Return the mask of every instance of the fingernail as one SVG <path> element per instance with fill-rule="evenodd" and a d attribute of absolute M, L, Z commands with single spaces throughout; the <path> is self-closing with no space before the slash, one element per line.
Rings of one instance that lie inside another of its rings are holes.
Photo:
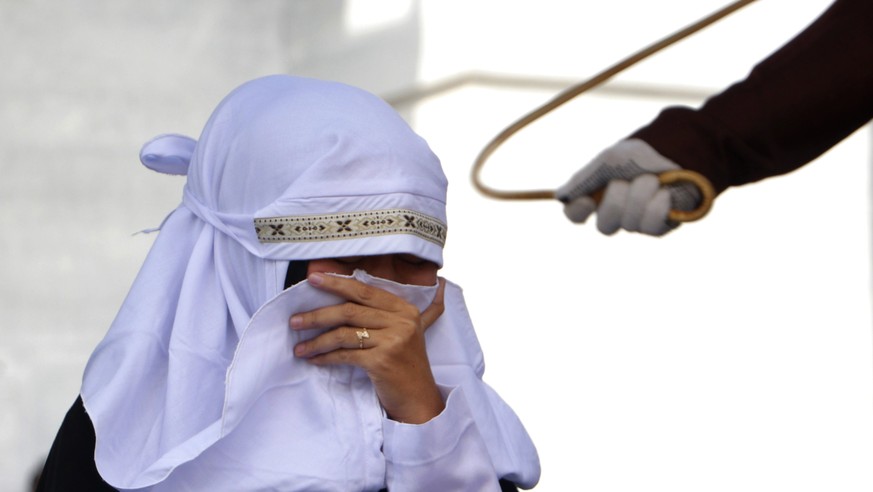
<path fill-rule="evenodd" d="M 303 319 L 301 315 L 293 315 L 290 319 L 290 324 L 291 328 L 301 328 L 303 324 Z"/>
<path fill-rule="evenodd" d="M 313 273 L 308 276 L 308 281 L 312 284 L 318 286 L 316 285 L 320 285 L 323 283 L 324 279 L 323 275 L 319 273 Z"/>
<path fill-rule="evenodd" d="M 306 351 L 305 349 L 305 345 L 301 343 L 294 347 L 294 355 L 300 357 L 305 355 Z"/>

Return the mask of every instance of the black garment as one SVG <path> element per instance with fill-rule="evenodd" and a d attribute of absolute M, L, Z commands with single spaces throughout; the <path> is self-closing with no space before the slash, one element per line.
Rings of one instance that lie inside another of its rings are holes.
<path fill-rule="evenodd" d="M 309 261 L 294 260 L 289 262 L 288 268 L 286 272 L 286 276 L 284 284 L 284 288 L 287 289 L 306 279 L 308 271 L 308 265 Z"/>
<path fill-rule="evenodd" d="M 92 423 L 86 413 L 80 396 L 76 401 L 66 415 L 48 456 L 36 492 L 114 492 L 117 490 L 105 483 L 98 473 L 94 459 L 95 435 Z"/>

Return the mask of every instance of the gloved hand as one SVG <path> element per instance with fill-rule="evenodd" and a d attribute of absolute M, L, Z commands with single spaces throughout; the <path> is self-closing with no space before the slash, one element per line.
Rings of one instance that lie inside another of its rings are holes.
<path fill-rule="evenodd" d="M 610 235 L 621 229 L 656 236 L 662 235 L 680 225 L 668 219 L 670 209 L 691 210 L 696 208 L 701 199 L 699 191 L 693 184 L 685 182 L 661 186 L 657 174 L 667 171 L 681 169 L 678 165 L 661 155 L 645 142 L 638 139 L 623 140 L 601 152 L 597 157 L 579 171 L 564 185 L 556 191 L 557 198 L 565 204 L 564 213 L 573 223 L 583 223 L 597 209 L 597 227 L 602 233 Z M 593 193 L 606 187 L 599 205 L 592 197 Z"/>

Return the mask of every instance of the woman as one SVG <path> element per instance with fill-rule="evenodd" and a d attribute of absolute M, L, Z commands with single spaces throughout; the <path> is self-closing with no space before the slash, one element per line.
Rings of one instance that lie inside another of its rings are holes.
<path fill-rule="evenodd" d="M 215 109 L 198 142 L 178 135 L 162 135 L 144 146 L 141 158 L 153 170 L 188 175 L 182 205 L 169 215 L 113 325 L 92 356 L 85 371 L 80 401 L 69 413 L 48 459 L 41 486 L 43 490 L 72 490 L 77 479 L 84 487 L 161 491 L 206 490 L 496 490 L 516 484 L 531 488 L 540 476 L 535 447 L 515 415 L 483 381 L 483 358 L 458 286 L 437 279 L 445 236 L 445 179 L 436 156 L 387 104 L 366 92 L 340 84 L 285 76 L 271 76 L 248 82 L 234 91 Z"/>

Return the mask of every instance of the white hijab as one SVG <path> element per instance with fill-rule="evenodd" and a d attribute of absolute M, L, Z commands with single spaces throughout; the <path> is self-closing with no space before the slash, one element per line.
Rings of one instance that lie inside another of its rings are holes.
<path fill-rule="evenodd" d="M 228 395 L 235 352 L 254 313 L 282 291 L 289 260 L 407 252 L 441 265 L 445 231 L 446 180 L 437 158 L 391 107 L 375 96 L 345 85 L 286 76 L 270 76 L 246 83 L 227 96 L 214 111 L 198 141 L 177 135 L 163 135 L 144 145 L 141 158 L 151 169 L 188 176 L 181 205 L 168 216 L 120 311 L 86 367 L 81 395 L 96 432 L 95 461 L 104 480 L 119 488 L 140 488 L 163 481 L 175 468 L 191 460 L 232 431 L 239 417 L 229 418 L 227 408 L 249 408 Z"/>

